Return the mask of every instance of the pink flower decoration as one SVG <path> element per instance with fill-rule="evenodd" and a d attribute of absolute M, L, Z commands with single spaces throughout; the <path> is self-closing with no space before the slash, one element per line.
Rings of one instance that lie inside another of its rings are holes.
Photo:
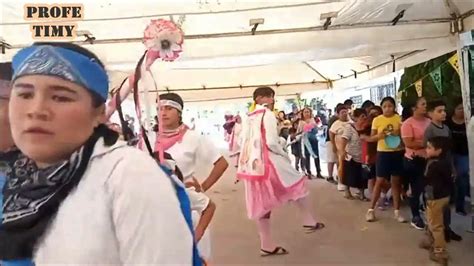
<path fill-rule="evenodd" d="M 182 50 L 182 46 L 184 38 L 184 35 L 181 29 L 174 23 L 170 21 L 162 19 L 152 20 L 145 30 L 144 35 L 144 39 L 143 41 L 148 51 L 146 59 L 146 68 L 148 69 L 156 59 L 160 58 L 164 61 L 173 61 L 179 57 Z"/>

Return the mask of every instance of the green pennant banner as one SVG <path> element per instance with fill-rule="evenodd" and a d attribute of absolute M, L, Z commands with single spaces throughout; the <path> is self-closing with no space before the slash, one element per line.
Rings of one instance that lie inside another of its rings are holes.
<path fill-rule="evenodd" d="M 435 70 L 430 73 L 430 75 L 436 88 L 440 95 L 443 95 L 442 84 L 441 72 L 441 68 L 439 67 L 438 66 Z"/>

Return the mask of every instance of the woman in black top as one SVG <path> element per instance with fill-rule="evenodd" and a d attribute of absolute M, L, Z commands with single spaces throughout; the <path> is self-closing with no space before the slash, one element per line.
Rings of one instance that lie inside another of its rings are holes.
<path fill-rule="evenodd" d="M 464 216 L 466 215 L 465 206 L 465 196 L 469 194 L 469 190 L 470 186 L 469 181 L 469 161 L 468 146 L 465 121 L 462 101 L 458 99 L 452 117 L 448 119 L 447 124 L 451 131 L 452 137 L 452 149 L 451 149 L 456 170 L 456 187 L 455 191 L 456 211 L 459 214 Z"/>

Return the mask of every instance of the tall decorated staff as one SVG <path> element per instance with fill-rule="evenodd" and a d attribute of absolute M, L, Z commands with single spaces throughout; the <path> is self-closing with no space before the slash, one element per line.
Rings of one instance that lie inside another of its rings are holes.
<path fill-rule="evenodd" d="M 137 64 L 134 74 L 127 77 L 128 82 L 124 81 L 120 87 L 116 91 L 107 105 L 106 115 L 109 119 L 115 111 L 120 108 L 121 103 L 133 90 L 133 96 L 135 104 L 135 109 L 140 126 L 140 143 L 147 142 L 144 128 L 142 124 L 141 113 L 141 109 L 138 90 L 138 84 L 141 78 L 147 74 L 154 80 L 152 73 L 150 69 L 154 62 L 158 59 L 165 61 L 171 62 L 177 59 L 182 52 L 182 47 L 184 40 L 184 34 L 180 27 L 172 21 L 161 19 L 156 20 L 151 20 L 150 24 L 145 28 L 143 42 L 147 50 L 144 53 Z M 159 112 L 158 120 L 159 131 L 162 130 L 161 115 Z M 145 96 L 148 96 L 148 87 L 144 87 Z M 160 148 L 160 160 L 163 160 L 163 152 Z M 149 151 L 152 152 L 150 144 L 146 143 Z M 158 145 L 160 141 L 158 137 Z"/>
<path fill-rule="evenodd" d="M 145 131 L 141 117 L 141 110 L 139 96 L 138 85 L 141 79 L 147 75 L 153 79 L 155 87 L 157 87 L 156 82 L 150 69 L 153 63 L 158 59 L 170 62 L 176 60 L 181 55 L 184 35 L 180 27 L 173 22 L 163 19 L 151 20 L 150 24 L 145 29 L 143 42 L 147 49 L 141 57 L 136 66 L 134 74 L 130 75 L 117 90 L 109 103 L 107 113 L 109 119 L 116 109 L 119 111 L 119 115 L 123 124 L 122 114 L 120 104 L 133 90 L 133 97 L 135 104 L 135 110 L 140 125 L 139 148 L 142 148 L 143 142 L 145 142 L 148 152 L 155 158 L 154 154 Z M 191 215 L 190 201 L 185 190 L 184 185 L 180 184 L 174 174 L 170 172 L 170 176 L 175 186 L 176 191 L 184 217 L 193 235 L 194 231 Z M 202 261 L 195 241 L 194 240 L 193 251 L 193 266 L 202 266 Z M 160 165 L 165 162 L 165 158 L 164 149 L 161 148 L 159 134 L 158 136 L 159 157 Z M 162 112 L 158 112 L 158 122 L 159 132 L 162 132 Z M 148 86 L 144 86 L 145 101 L 148 94 Z M 171 169 L 161 168 L 167 172 Z M 159 111 L 159 100 L 157 105 Z"/>

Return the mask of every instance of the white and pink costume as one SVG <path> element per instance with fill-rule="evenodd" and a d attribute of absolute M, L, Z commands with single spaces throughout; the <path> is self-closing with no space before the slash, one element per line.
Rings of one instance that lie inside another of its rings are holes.
<path fill-rule="evenodd" d="M 275 208 L 289 201 L 294 201 L 306 197 L 308 194 L 305 183 L 306 178 L 292 167 L 288 154 L 280 143 L 280 138 L 277 131 L 277 120 L 273 112 L 261 105 L 257 105 L 255 111 L 249 113 L 246 121 L 243 125 L 242 131 L 240 135 L 241 141 L 240 157 L 239 157 L 237 174 L 238 178 L 244 180 L 245 185 L 247 210 L 249 218 L 253 219 L 257 219 L 261 218 L 270 212 Z"/>

